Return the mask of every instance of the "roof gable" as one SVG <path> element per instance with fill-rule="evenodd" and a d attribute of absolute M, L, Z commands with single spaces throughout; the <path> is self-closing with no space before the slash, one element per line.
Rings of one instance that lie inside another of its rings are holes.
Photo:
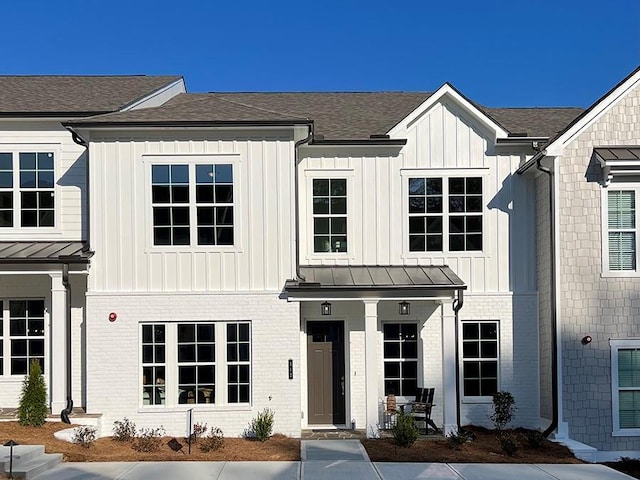
<path fill-rule="evenodd" d="M 84 116 L 116 111 L 126 107 L 169 85 L 182 80 L 181 76 L 141 76 L 0 76 L 0 116 L 9 117 L 32 116 Z"/>
<path fill-rule="evenodd" d="M 569 124 L 551 140 L 546 148 L 546 154 L 550 156 L 556 156 L 561 154 L 563 149 L 581 134 L 585 130 L 594 123 L 607 112 L 629 92 L 640 85 L 640 65 L 625 78 L 595 102 L 586 110 L 572 122 Z"/>
<path fill-rule="evenodd" d="M 496 137 L 508 137 L 508 131 L 493 119 L 467 99 L 450 84 L 446 83 L 441 87 L 403 119 L 398 122 L 388 133 L 391 137 L 402 136 L 408 127 L 417 121 L 436 104 L 442 103 L 449 98 L 466 113 L 476 120 L 483 126 L 490 131 L 495 132 Z"/>

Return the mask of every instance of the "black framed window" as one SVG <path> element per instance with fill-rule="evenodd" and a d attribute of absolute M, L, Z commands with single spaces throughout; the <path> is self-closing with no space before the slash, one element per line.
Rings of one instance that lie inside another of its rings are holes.
<path fill-rule="evenodd" d="M 0 153 L 0 228 L 10 227 L 14 227 L 14 192 L 13 188 L 14 184 L 13 173 L 13 153 Z"/>
<path fill-rule="evenodd" d="M 177 328 L 178 368 L 178 404 L 192 404 L 215 403 L 215 379 L 216 375 L 215 350 L 215 323 L 196 323 L 194 324 L 178 324 Z"/>
<path fill-rule="evenodd" d="M 188 165 L 152 165 L 152 172 L 153 233 L 154 245 L 190 245 L 190 238 L 189 177 Z"/>
<path fill-rule="evenodd" d="M 234 241 L 233 169 L 231 164 L 217 164 L 213 165 L 196 165 L 196 194 L 197 216 L 197 231 L 198 245 L 233 245 Z"/>
<path fill-rule="evenodd" d="M 142 369 L 143 405 L 164 405 L 166 400 L 165 394 L 166 364 L 166 326 L 163 324 L 146 324 L 142 326 Z"/>
<path fill-rule="evenodd" d="M 249 322 L 227 323 L 227 373 L 228 403 L 250 403 L 250 397 L 251 341 L 250 326 Z"/>
<path fill-rule="evenodd" d="M 312 201 L 313 207 L 313 217 L 314 253 L 327 252 L 342 253 L 347 252 L 347 179 L 313 179 L 312 185 L 313 195 Z"/>
<path fill-rule="evenodd" d="M 498 363 L 499 359 L 498 322 L 494 321 L 483 321 L 481 322 L 462 322 L 462 329 L 463 385 L 464 396 L 491 396 L 498 391 Z"/>
<path fill-rule="evenodd" d="M 384 373 L 384 396 L 392 394 L 403 396 L 415 396 L 417 389 L 418 365 L 418 329 L 416 323 L 384 323 L 383 327 Z"/>
<path fill-rule="evenodd" d="M 30 363 L 34 360 L 39 362 L 43 375 L 45 371 L 45 338 L 44 300 L 9 300 L 9 330 L 11 375 L 25 375 L 29 373 Z"/>
<path fill-rule="evenodd" d="M 409 251 L 414 252 L 475 251 L 481 251 L 483 247 L 483 183 L 481 177 L 460 177 L 438 178 L 408 178 Z"/>

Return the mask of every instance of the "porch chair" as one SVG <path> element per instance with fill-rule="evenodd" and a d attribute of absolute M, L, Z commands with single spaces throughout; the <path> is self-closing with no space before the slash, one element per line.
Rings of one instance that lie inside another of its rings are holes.
<path fill-rule="evenodd" d="M 411 414 L 414 418 L 415 423 L 425 421 L 424 434 L 429 435 L 428 431 L 429 427 L 433 428 L 434 433 L 440 433 L 441 431 L 433 421 L 431 418 L 432 407 L 434 406 L 433 401 L 435 392 L 435 388 L 418 388 L 415 401 L 411 404 Z"/>

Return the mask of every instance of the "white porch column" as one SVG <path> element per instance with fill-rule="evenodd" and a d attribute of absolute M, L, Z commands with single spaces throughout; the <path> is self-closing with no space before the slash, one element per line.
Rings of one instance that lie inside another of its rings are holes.
<path fill-rule="evenodd" d="M 49 274 L 51 279 L 51 308 L 49 314 L 49 332 L 50 336 L 49 349 L 49 362 L 48 366 L 49 370 L 48 379 L 51 409 L 54 416 L 58 415 L 66 406 L 66 347 L 66 290 L 62 281 L 62 272 L 53 272 Z"/>
<path fill-rule="evenodd" d="M 378 398 L 378 368 L 377 337 L 377 325 L 378 321 L 377 300 L 364 300 L 365 336 L 365 370 L 366 414 L 366 422 L 367 436 L 377 436 L 378 432 L 379 415 Z"/>
<path fill-rule="evenodd" d="M 456 342 L 455 333 L 455 325 L 456 319 L 450 305 L 443 303 L 441 307 L 443 309 L 442 316 L 442 347 L 443 357 L 442 361 L 443 369 L 443 404 L 444 422 L 443 431 L 446 436 L 457 431 L 457 413 L 458 407 L 456 395 L 456 373 L 457 365 L 455 351 Z"/>

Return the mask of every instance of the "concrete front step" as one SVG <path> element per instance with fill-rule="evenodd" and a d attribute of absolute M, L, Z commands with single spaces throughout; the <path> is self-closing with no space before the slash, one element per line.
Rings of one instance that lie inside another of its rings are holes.
<path fill-rule="evenodd" d="M 13 447 L 13 461 L 12 470 L 14 478 L 18 478 L 31 479 L 43 472 L 61 463 L 62 459 L 62 454 L 44 454 L 44 446 L 32 445 L 18 445 Z M 10 452 L 10 447 L 0 447 L 0 471 L 9 474 L 11 465 Z"/>
<path fill-rule="evenodd" d="M 45 454 L 41 456 L 25 462 L 24 463 L 20 462 L 16 468 L 15 462 L 13 468 L 13 477 L 29 480 L 61 463 L 63 458 L 62 454 L 55 453 L 57 454 Z M 5 472 L 8 473 L 8 468 Z"/>

